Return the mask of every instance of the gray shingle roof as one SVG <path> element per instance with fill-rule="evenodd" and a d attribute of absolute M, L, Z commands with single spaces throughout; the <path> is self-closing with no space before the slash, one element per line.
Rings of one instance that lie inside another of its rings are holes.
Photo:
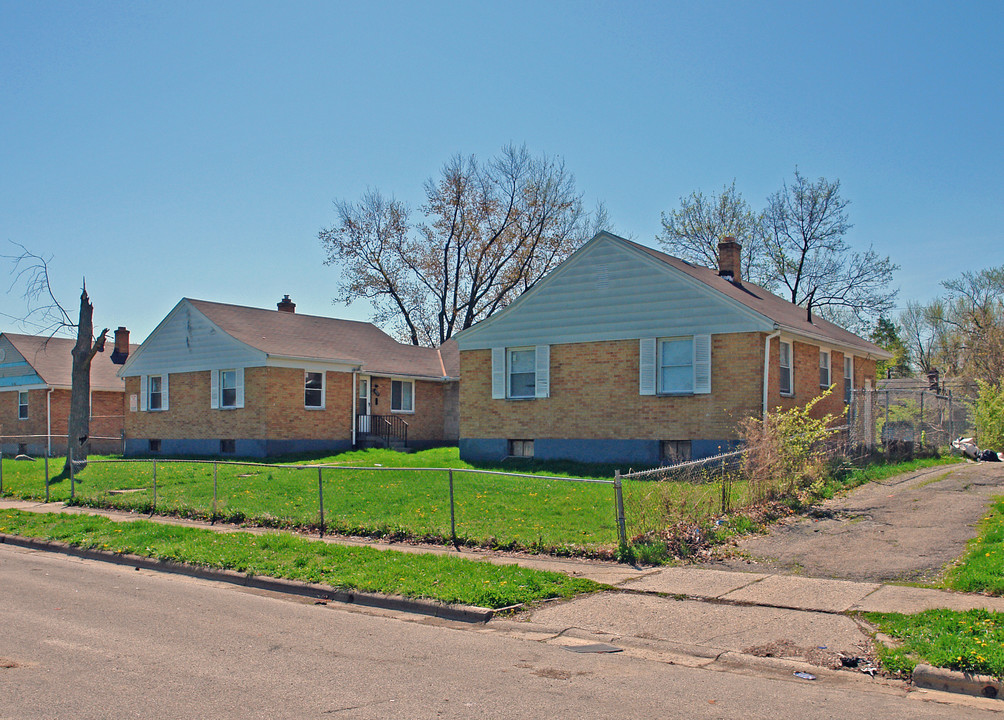
<path fill-rule="evenodd" d="M 744 280 L 738 285 L 721 277 L 716 269 L 698 266 L 648 247 L 622 238 L 617 238 L 629 245 L 707 285 L 765 317 L 772 320 L 783 329 L 799 335 L 814 337 L 822 341 L 827 341 L 881 358 L 891 358 L 891 354 L 877 345 L 814 314 L 809 321 L 806 309 L 771 293 L 765 289 Z"/>

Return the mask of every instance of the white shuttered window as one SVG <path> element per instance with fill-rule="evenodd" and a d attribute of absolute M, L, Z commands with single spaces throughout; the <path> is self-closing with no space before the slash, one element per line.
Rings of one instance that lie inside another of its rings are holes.
<path fill-rule="evenodd" d="M 709 394 L 711 390 L 711 335 L 696 335 L 676 338 L 641 338 L 639 344 L 639 395 Z"/>
<path fill-rule="evenodd" d="M 549 397 L 550 392 L 549 381 L 550 358 L 549 345 L 492 349 L 492 399 L 528 399 Z"/>

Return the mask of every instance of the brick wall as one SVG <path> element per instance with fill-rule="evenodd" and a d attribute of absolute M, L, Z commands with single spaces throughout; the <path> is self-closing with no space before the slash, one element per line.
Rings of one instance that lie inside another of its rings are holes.
<path fill-rule="evenodd" d="M 793 370 L 794 378 L 793 395 L 781 395 L 779 390 L 780 358 L 780 343 L 776 337 L 771 342 L 771 358 L 769 374 L 768 408 L 772 409 L 780 407 L 786 410 L 798 406 L 803 406 L 811 399 L 825 390 L 820 384 L 819 358 L 820 346 L 793 341 L 792 351 L 794 356 Z M 830 354 L 831 358 L 830 383 L 835 386 L 831 395 L 813 408 L 812 416 L 819 417 L 829 413 L 840 416 L 844 409 L 844 354 L 833 349 Z M 853 388 L 863 389 L 865 378 L 875 378 L 876 361 L 855 356 L 853 372 Z"/>
<path fill-rule="evenodd" d="M 352 428 L 352 374 L 344 372 L 327 372 L 325 379 L 325 409 L 309 409 L 304 407 L 304 369 L 268 367 L 255 369 L 265 373 L 267 386 L 264 423 L 259 435 L 253 437 L 277 440 L 310 440 L 341 439 L 350 440 Z M 245 395 L 245 406 L 249 402 Z"/>
<path fill-rule="evenodd" d="M 610 438 L 663 439 L 733 439 L 736 420 L 760 412 L 763 334 L 748 333 L 712 336 L 712 394 L 679 397 L 639 396 L 639 345 L 638 340 L 552 345 L 550 349 L 550 397 L 530 400 L 492 400 L 491 395 L 491 350 L 473 350 L 461 352 L 460 433 L 463 438 L 571 438 L 594 439 Z"/>
<path fill-rule="evenodd" d="M 244 407 L 235 409 L 210 409 L 211 372 L 207 371 L 170 374 L 168 411 L 126 412 L 126 431 L 129 438 L 184 439 L 262 439 L 281 440 L 349 438 L 351 431 L 351 373 L 327 372 L 325 380 L 325 407 L 321 409 L 304 408 L 304 370 L 292 368 L 261 367 L 246 369 L 244 375 Z M 140 382 L 139 377 L 126 378 L 126 395 L 139 394 Z"/>
<path fill-rule="evenodd" d="M 408 424 L 408 442 L 419 446 L 442 444 L 446 441 L 444 431 L 444 404 L 446 400 L 443 383 L 415 380 L 414 385 L 414 413 L 391 412 L 391 388 L 392 378 L 375 375 L 371 377 L 371 386 L 377 388 L 381 397 L 371 399 L 371 415 L 398 415 Z"/>
<path fill-rule="evenodd" d="M 712 336 L 712 394 L 680 397 L 639 396 L 638 340 L 551 345 L 550 397 L 530 400 L 492 400 L 491 395 L 491 350 L 461 351 L 460 433 L 463 438 L 544 438 L 681 440 L 692 439 L 735 440 L 735 426 L 744 416 L 761 416 L 764 333 L 744 333 Z M 768 407 L 803 405 L 822 391 L 819 382 L 819 346 L 794 342 L 794 396 L 782 397 L 778 389 L 779 343 L 776 338 L 771 341 Z M 843 355 L 831 351 L 831 382 L 837 383 L 833 394 L 815 407 L 814 415 L 843 412 Z M 855 358 L 854 386 L 863 388 L 864 378 L 874 376 L 875 362 Z"/>
<path fill-rule="evenodd" d="M 70 404 L 70 391 L 66 389 L 55 389 L 50 393 L 44 389 L 29 390 L 28 420 L 18 420 L 18 391 L 0 391 L 0 436 L 24 436 L 0 441 L 0 445 L 5 453 L 15 452 L 19 443 L 28 443 L 31 454 L 40 454 L 48 442 L 44 436 L 51 432 L 53 454 L 64 454 Z M 114 441 L 91 441 L 91 452 L 116 452 L 121 448 L 120 437 L 124 421 L 124 393 L 94 390 L 91 395 L 91 407 L 90 436 L 95 437 L 114 437 Z"/>

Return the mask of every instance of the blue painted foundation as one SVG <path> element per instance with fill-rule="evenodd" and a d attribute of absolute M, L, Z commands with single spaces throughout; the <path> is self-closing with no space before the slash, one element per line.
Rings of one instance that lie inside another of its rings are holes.
<path fill-rule="evenodd" d="M 659 440 L 625 439 L 553 439 L 541 438 L 534 440 L 534 458 L 540 460 L 568 460 L 597 463 L 629 463 L 639 466 L 654 466 L 659 464 L 661 447 Z M 495 438 L 461 438 L 459 444 L 461 459 L 471 462 L 496 462 L 504 459 L 508 453 L 508 440 Z M 696 460 L 720 454 L 735 449 L 740 443 L 736 440 L 695 439 L 691 441 L 692 458 Z"/>
<path fill-rule="evenodd" d="M 150 443 L 148 439 L 128 438 L 125 444 L 125 455 L 130 456 L 142 455 L 181 456 L 257 457 L 261 458 L 279 455 L 309 452 L 342 452 L 351 448 L 351 441 L 338 439 L 311 440 L 303 439 L 289 440 L 235 439 L 235 453 L 223 455 L 220 451 L 220 439 L 161 439 L 160 450 L 156 453 L 150 453 Z"/>

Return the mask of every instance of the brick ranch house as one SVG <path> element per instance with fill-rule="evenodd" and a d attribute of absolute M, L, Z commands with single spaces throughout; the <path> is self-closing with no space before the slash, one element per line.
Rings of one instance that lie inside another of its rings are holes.
<path fill-rule="evenodd" d="M 458 442 L 458 356 L 455 342 L 433 349 L 401 344 L 370 323 L 298 314 L 287 295 L 275 311 L 183 298 L 118 372 L 127 385 L 126 454 L 267 456 L 306 451 L 336 452 L 367 444 L 420 448 Z"/>
<path fill-rule="evenodd" d="M 729 237 L 720 245 L 720 269 L 701 267 L 602 231 L 506 309 L 458 334 L 462 380 L 460 454 L 467 461 L 494 461 L 513 456 L 651 465 L 669 460 L 707 457 L 736 445 L 738 420 L 765 413 L 768 408 L 801 406 L 833 384 L 834 393 L 815 407 L 819 414 L 842 411 L 852 388 L 871 388 L 876 360 L 890 357 L 884 349 L 742 279 L 738 244 Z"/>
<path fill-rule="evenodd" d="M 70 404 L 73 339 L 2 333 L 0 337 L 0 450 L 7 456 L 17 453 L 38 456 L 65 453 Z M 119 367 L 112 362 L 113 352 L 103 352 L 94 357 L 91 368 L 91 383 L 90 452 L 116 453 L 121 451 L 124 422 L 125 384 L 116 374 Z M 122 342 L 124 329 L 120 329 L 116 339 Z M 123 342 L 128 346 L 127 332 Z"/>

